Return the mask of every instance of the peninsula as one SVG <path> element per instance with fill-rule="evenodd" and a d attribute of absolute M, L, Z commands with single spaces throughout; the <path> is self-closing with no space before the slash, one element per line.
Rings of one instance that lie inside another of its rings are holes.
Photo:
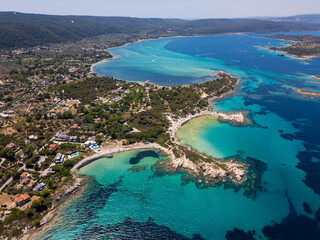
<path fill-rule="evenodd" d="M 26 52 L 18 51 L 8 58 L 18 58 L 26 67 L 21 68 L 18 62 L 8 61 L 10 72 L 3 72 L 6 79 L 3 83 L 3 89 L 9 89 L 3 93 L 1 141 L 5 147 L 1 149 L 2 165 L 1 192 L 0 203 L 4 212 L 4 220 L 0 226 L 0 235 L 5 236 L 18 236 L 31 229 L 39 227 L 48 220 L 47 214 L 55 208 L 61 200 L 80 186 L 83 179 L 76 176 L 75 170 L 101 157 L 123 151 L 138 149 L 158 149 L 168 156 L 168 160 L 158 163 L 153 167 L 155 176 L 183 173 L 189 175 L 189 180 L 201 187 L 211 187 L 223 184 L 236 190 L 244 187 L 246 196 L 254 198 L 260 186 L 261 174 L 254 174 L 253 170 L 262 164 L 258 160 L 233 157 L 226 159 L 216 159 L 198 152 L 190 147 L 180 143 L 175 134 L 180 126 L 193 118 L 205 115 L 214 115 L 221 121 L 226 121 L 240 126 L 248 124 L 243 112 L 225 113 L 214 111 L 210 104 L 212 99 L 222 97 L 234 90 L 240 80 L 224 72 L 213 75 L 211 81 L 193 85 L 172 87 L 161 87 L 148 83 L 130 83 L 109 77 L 99 77 L 90 71 L 91 65 L 111 55 L 99 49 L 68 44 L 47 48 L 35 48 Z M 39 58 L 29 58 L 33 55 L 43 56 Z M 30 91 L 37 88 L 41 91 Z"/>
<path fill-rule="evenodd" d="M 320 57 L 320 37 L 316 36 L 308 35 L 292 35 L 279 34 L 275 35 L 272 35 L 268 37 L 271 38 L 286 40 L 291 41 L 287 43 L 289 44 L 289 46 L 281 47 L 268 47 L 267 49 L 271 50 L 282 51 L 290 55 L 294 55 L 296 59 L 307 60 L 313 58 L 315 58 Z"/>
<path fill-rule="evenodd" d="M 214 111 L 211 105 L 212 100 L 223 97 L 235 90 L 240 80 L 224 72 L 211 76 L 212 80 L 198 84 L 172 87 L 160 87 L 150 83 L 127 82 L 109 77 L 100 77 L 91 71 L 91 66 L 99 61 L 112 57 L 101 44 L 89 39 L 80 43 L 59 44 L 25 49 L 9 50 L 2 50 L 0 67 L 2 79 L 0 83 L 1 109 L 0 154 L 1 160 L 0 177 L 0 210 L 3 214 L 0 226 L 0 236 L 8 236 L 17 238 L 31 229 L 38 228 L 48 220 L 50 212 L 67 196 L 78 188 L 84 180 L 76 175 L 76 169 L 97 159 L 118 152 L 139 149 L 158 149 L 168 156 L 167 160 L 153 165 L 154 176 L 160 177 L 164 174 L 181 174 L 183 182 L 193 182 L 199 187 L 213 187 L 222 185 L 237 190 L 244 189 L 244 194 L 250 198 L 255 198 L 257 191 L 261 189 L 261 175 L 266 166 L 258 160 L 249 158 L 245 159 L 235 156 L 224 159 L 218 159 L 208 156 L 180 143 L 176 135 L 178 128 L 191 119 L 206 115 L 216 116 L 218 120 L 240 126 L 249 124 L 243 112 L 226 113 Z"/>

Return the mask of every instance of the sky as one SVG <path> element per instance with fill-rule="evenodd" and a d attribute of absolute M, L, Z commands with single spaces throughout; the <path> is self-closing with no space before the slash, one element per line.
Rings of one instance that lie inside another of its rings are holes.
<path fill-rule="evenodd" d="M 37 13 L 61 15 L 84 15 L 107 16 L 153 17 L 168 18 L 181 18 L 188 19 L 211 18 L 233 18 L 273 16 L 288 16 L 300 14 L 320 13 L 320 0 L 1 0 L 0 11 L 15 11 L 27 13 Z"/>

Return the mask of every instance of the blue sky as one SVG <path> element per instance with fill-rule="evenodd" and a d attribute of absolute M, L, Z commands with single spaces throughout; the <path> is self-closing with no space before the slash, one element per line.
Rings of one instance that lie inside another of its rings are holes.
<path fill-rule="evenodd" d="M 320 13 L 320 0 L 2 0 L 0 6 L 0 11 L 15 11 L 33 13 L 58 14 L 63 15 L 86 15 L 109 16 L 153 17 L 174 18 L 224 18 L 245 17 L 268 16 L 285 16 L 308 13 Z"/>

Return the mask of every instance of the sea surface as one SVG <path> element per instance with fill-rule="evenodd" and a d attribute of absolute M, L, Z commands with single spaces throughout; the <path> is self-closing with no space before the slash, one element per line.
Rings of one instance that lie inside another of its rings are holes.
<path fill-rule="evenodd" d="M 182 184 L 181 175 L 173 175 L 155 176 L 152 165 L 158 161 L 163 161 L 167 158 L 157 151 L 134 151 L 114 154 L 112 158 L 102 158 L 82 168 L 78 173 L 90 177 L 82 192 L 67 201 L 60 209 L 56 221 L 38 239 L 227 239 L 245 239 L 319 239 L 320 201 L 320 98 L 298 95 L 294 90 L 301 89 L 320 91 L 320 82 L 309 75 L 320 75 L 320 59 L 296 60 L 287 55 L 282 57 L 276 52 L 267 50 L 260 46 L 283 46 L 287 41 L 265 38 L 265 34 L 247 34 L 245 35 L 228 35 L 201 37 L 185 37 L 143 41 L 110 50 L 115 59 L 104 61 L 94 66 L 93 70 L 100 75 L 111 76 L 130 81 L 150 82 L 163 86 L 172 86 L 196 83 L 212 79 L 212 75 L 222 70 L 241 79 L 236 92 L 224 99 L 213 102 L 213 108 L 220 111 L 247 111 L 254 125 L 245 127 L 233 126 L 227 123 L 222 123 L 214 118 L 201 118 L 192 120 L 179 129 L 178 136 L 182 143 L 192 146 L 199 151 L 212 156 L 222 158 L 236 155 L 258 159 L 267 164 L 267 169 L 262 176 L 263 187 L 255 199 L 245 197 L 242 190 L 236 191 L 222 187 L 200 189 L 194 183 Z"/>

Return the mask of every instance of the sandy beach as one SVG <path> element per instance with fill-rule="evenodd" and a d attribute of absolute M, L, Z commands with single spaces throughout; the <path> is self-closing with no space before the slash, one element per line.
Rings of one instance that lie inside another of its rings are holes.
<path fill-rule="evenodd" d="M 172 151 L 168 150 L 168 149 L 163 147 L 156 143 L 137 143 L 130 145 L 123 145 L 122 146 L 120 142 L 115 144 L 114 145 L 101 147 L 101 150 L 93 154 L 86 157 L 75 165 L 72 169 L 72 173 L 76 173 L 76 171 L 90 163 L 101 158 L 109 156 L 113 154 L 128 151 L 138 150 L 149 149 L 155 149 L 160 150 L 167 155 L 173 155 Z"/>
<path fill-rule="evenodd" d="M 176 133 L 180 127 L 192 119 L 195 118 L 207 115 L 211 115 L 216 116 L 221 120 L 226 121 L 230 121 L 241 125 L 245 124 L 245 117 L 243 113 L 241 112 L 229 113 L 225 113 L 212 110 L 205 110 L 195 114 L 191 114 L 183 118 L 173 119 L 171 115 L 167 115 L 168 120 L 171 122 L 171 125 L 168 130 L 169 130 L 170 135 L 174 138 L 175 138 Z"/>

